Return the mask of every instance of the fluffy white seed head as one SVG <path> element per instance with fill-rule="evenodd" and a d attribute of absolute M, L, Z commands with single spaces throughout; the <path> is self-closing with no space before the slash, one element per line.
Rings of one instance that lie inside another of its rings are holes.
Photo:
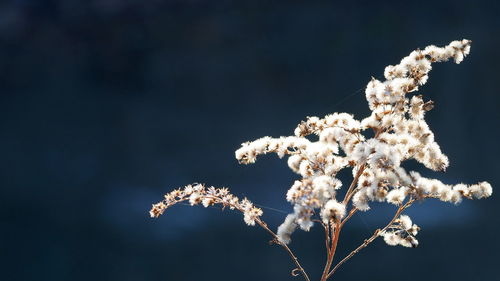
<path fill-rule="evenodd" d="M 480 183 L 470 186 L 470 192 L 474 198 L 479 199 L 485 198 L 491 196 L 492 192 L 492 188 L 490 184 L 487 182 L 480 182 Z"/>
<path fill-rule="evenodd" d="M 368 211 L 370 208 L 369 203 L 368 205 L 369 199 L 366 193 L 366 188 L 363 188 L 354 194 L 353 199 L 353 203 L 354 207 L 361 211 Z"/>
<path fill-rule="evenodd" d="M 406 196 L 405 192 L 406 192 L 405 188 L 400 188 L 398 189 L 394 189 L 389 192 L 386 197 L 387 201 L 388 202 L 395 205 L 401 205 L 404 200 Z"/>
<path fill-rule="evenodd" d="M 412 226 L 413 225 L 411 220 L 409 216 L 405 215 L 401 215 L 399 218 L 399 222 L 404 230 L 409 230 Z"/>
<path fill-rule="evenodd" d="M 296 221 L 295 223 L 296 218 L 295 214 L 289 214 L 285 219 L 285 220 L 278 228 L 277 232 L 277 236 L 280 242 L 287 244 L 289 244 L 291 240 L 291 236 L 294 231 L 296 230 L 297 226 Z"/>
<path fill-rule="evenodd" d="M 421 50 L 415 50 L 396 64 L 387 66 L 384 71 L 385 80 L 370 79 L 364 92 L 371 112 L 367 117 L 357 120 L 349 113 L 333 113 L 322 117 L 308 117 L 295 128 L 293 136 L 273 137 L 263 137 L 243 144 L 235 152 L 236 159 L 243 164 L 253 164 L 260 155 L 274 153 L 280 158 L 288 156 L 287 164 L 291 170 L 299 176 L 286 193 L 286 198 L 295 209 L 278 228 L 277 235 L 280 242 L 289 244 L 293 232 L 298 228 L 307 231 L 314 225 L 313 221 L 320 216 L 324 223 L 338 222 L 345 218 L 348 206 L 363 211 L 369 211 L 371 201 L 385 202 L 399 206 L 415 199 L 422 200 L 431 198 L 457 204 L 464 199 L 480 199 L 492 196 L 492 187 L 487 181 L 472 185 L 459 184 L 452 186 L 435 179 L 423 177 L 417 172 L 405 170 L 400 164 L 404 161 L 413 159 L 430 169 L 443 172 L 449 165 L 448 157 L 442 151 L 425 119 L 427 112 L 433 108 L 433 103 L 424 97 L 414 93 L 427 82 L 433 63 L 453 60 L 459 64 L 470 51 L 470 40 L 456 40 L 444 47 L 429 46 Z M 170 206 L 183 201 L 206 207 L 218 204 L 242 212 L 244 221 L 249 225 L 261 224 L 262 211 L 246 199 L 240 200 L 224 188 L 216 188 L 195 184 L 166 194 L 164 200 L 152 206 L 150 213 L 151 217 L 158 217 Z M 420 230 L 407 215 L 402 215 L 380 234 L 389 245 L 401 245 L 407 247 L 415 247 L 419 244 L 415 237 Z M 336 175 L 344 168 L 352 168 L 352 174 L 356 181 L 349 190 L 345 200 L 337 198 L 342 184 Z"/>
<path fill-rule="evenodd" d="M 321 213 L 322 218 L 324 223 L 328 224 L 330 220 L 340 221 L 345 216 L 346 210 L 346 206 L 343 204 L 339 202 L 334 199 L 327 201 Z"/>

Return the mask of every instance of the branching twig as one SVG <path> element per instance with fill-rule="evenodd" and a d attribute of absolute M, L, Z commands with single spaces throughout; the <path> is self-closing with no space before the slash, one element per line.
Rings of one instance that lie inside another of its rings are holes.
<path fill-rule="evenodd" d="M 191 205 L 213 206 L 217 204 L 242 211 L 244 222 L 251 226 L 257 224 L 272 236 L 271 243 L 276 243 L 285 249 L 296 265 L 291 272 L 294 277 L 301 274 L 306 281 L 311 281 L 288 244 L 292 233 L 299 227 L 306 230 L 312 226 L 312 218 L 316 217 L 315 211 L 319 210 L 320 220 L 313 220 L 323 226 L 325 233 L 326 261 L 320 281 L 327 281 L 341 265 L 382 235 L 388 245 L 417 246 L 419 241 L 414 237 L 420 228 L 411 222 L 409 217 L 400 214 L 416 201 L 428 198 L 437 198 L 444 202 L 458 203 L 464 198 L 479 199 L 491 196 L 493 187 L 485 181 L 474 185 L 459 184 L 454 186 L 445 184 L 438 180 L 426 178 L 415 172 L 408 172 L 401 165 L 402 161 L 414 159 L 435 171 L 444 171 L 448 164 L 448 158 L 442 152 L 424 118 L 425 112 L 433 108 L 432 102 L 425 102 L 420 95 L 407 96 L 426 83 L 432 63 L 452 59 L 459 64 L 469 52 L 471 40 L 454 41 L 442 48 L 431 45 L 422 50 L 416 50 L 402 60 L 400 64 L 387 66 L 384 72 L 385 82 L 374 78 L 368 83 L 365 93 L 372 115 L 357 121 L 351 114 L 341 113 L 330 114 L 323 118 L 309 117 L 298 125 L 293 135 L 279 138 L 265 137 L 244 143 L 235 153 L 236 159 L 243 164 L 253 164 L 259 155 L 275 153 L 280 157 L 289 156 L 288 166 L 303 178 L 294 182 L 286 194 L 286 199 L 294 205 L 294 212 L 288 215 L 275 234 L 261 218 L 263 211 L 246 198 L 240 199 L 229 192 L 227 188 L 206 187 L 202 184 L 195 184 L 167 193 L 162 201 L 153 205 L 149 215 L 157 218 L 169 207 L 188 200 Z M 399 205 L 391 221 L 384 227 L 375 231 L 372 235 L 334 266 L 335 255 L 342 229 L 347 221 L 360 209 L 369 210 L 368 202 L 377 200 Z M 353 169 L 353 178 L 341 201 L 335 197 L 342 183 L 336 176 L 339 171 L 348 167 Z M 372 138 L 361 133 L 370 128 L 375 133 Z M 318 135 L 319 141 L 313 141 L 305 137 L 312 134 Z"/>
<path fill-rule="evenodd" d="M 327 258 L 328 258 L 330 251 L 330 242 L 331 244 L 330 235 L 330 227 L 328 223 L 328 225 L 323 222 L 324 221 L 318 220 L 314 220 L 312 221 L 320 223 L 323 226 L 325 234 L 325 243 L 327 254 Z"/>
<path fill-rule="evenodd" d="M 331 245 L 329 251 L 328 249 L 328 254 L 327 261 L 324 268 L 321 278 L 321 281 L 325 281 L 327 278 L 328 271 L 330 270 L 336 250 L 337 245 L 340 234 L 340 222 L 330 222 L 331 227 L 332 225 L 332 230 L 330 231 L 331 235 Z"/>
<path fill-rule="evenodd" d="M 347 191 L 344 197 L 343 203 L 344 205 L 347 204 L 350 199 L 357 184 L 360 176 L 361 176 L 366 166 L 366 165 L 364 162 L 360 167 L 356 174 Z"/>
<path fill-rule="evenodd" d="M 340 225 L 340 228 L 342 228 L 345 223 L 359 210 L 357 208 L 353 207 L 350 211 L 348 215 L 343 219 Z"/>
<path fill-rule="evenodd" d="M 361 250 L 367 246 L 377 238 L 381 232 L 383 232 L 389 228 L 405 209 L 409 207 L 414 201 L 415 203 L 415 199 L 411 198 L 408 202 L 403 205 L 399 207 L 391 221 L 382 229 L 377 229 L 371 237 L 367 239 L 359 246 L 349 254 L 337 264 L 327 276 L 327 278 L 331 277 L 336 270 L 344 263 Z"/>
<path fill-rule="evenodd" d="M 277 235 L 271 230 L 269 228 L 266 223 L 259 218 L 256 219 L 257 224 L 267 231 L 268 233 L 272 235 L 274 239 L 273 242 L 283 247 L 287 252 L 292 259 L 295 264 L 297 268 L 292 271 L 292 276 L 294 271 L 299 270 L 302 275 L 306 281 L 310 281 L 310 280 L 307 274 L 304 269 L 299 262 L 297 258 L 289 247 L 284 243 L 283 243 L 279 240 Z"/>

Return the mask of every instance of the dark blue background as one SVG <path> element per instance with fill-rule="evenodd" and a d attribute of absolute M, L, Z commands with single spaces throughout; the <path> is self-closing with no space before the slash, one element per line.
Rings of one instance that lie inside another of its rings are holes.
<path fill-rule="evenodd" d="M 190 280 L 300 280 L 289 275 L 293 265 L 282 249 L 266 244 L 270 237 L 260 229 L 245 226 L 240 214 L 227 211 L 177 206 L 155 221 L 148 216 L 149 207 L 174 188 L 196 181 L 231 188 L 235 194 L 248 197 L 266 207 L 264 217 L 275 229 L 291 209 L 283 195 L 296 177 L 277 156 L 262 156 L 255 165 L 241 167 L 233 157 L 241 142 L 267 135 L 291 135 L 296 125 L 307 116 L 347 111 L 361 119 L 369 113 L 363 92 L 370 77 L 383 78 L 384 66 L 396 63 L 415 48 L 465 38 L 473 40 L 471 55 L 461 64 L 435 64 L 422 94 L 436 102 L 436 108 L 426 116 L 451 164 L 446 174 L 425 172 L 448 183 L 490 181 L 494 188 L 499 187 L 500 55 L 500 7 L 498 2 L 462 1 L 335 2 L 331 1 L 181 1 L 137 0 L 53 1 L 19 0 L 0 3 L 0 208 L 0 280 Z M 460 206 L 428 201 L 415 207 L 408 212 L 422 228 L 418 249 L 390 247 L 378 240 L 342 267 L 333 280 L 497 280 L 500 256 L 498 191 L 490 199 L 464 202 Z M 394 207 L 376 204 L 371 212 L 354 217 L 341 238 L 340 258 L 387 221 Z M 323 235 L 317 226 L 311 233 L 297 232 L 291 244 L 314 280 L 318 279 L 324 263 Z"/>

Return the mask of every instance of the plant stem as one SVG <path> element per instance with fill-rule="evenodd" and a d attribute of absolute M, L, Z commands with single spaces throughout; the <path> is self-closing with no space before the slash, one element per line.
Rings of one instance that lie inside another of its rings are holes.
<path fill-rule="evenodd" d="M 345 219 L 340 221 L 335 222 L 333 230 L 330 231 L 331 237 L 330 242 L 331 246 L 328 250 L 327 246 L 327 261 L 324 268 L 320 281 L 326 281 L 334 272 L 329 272 L 332 265 L 340 234 L 341 230 L 344 225 L 352 216 L 357 210 L 354 206 Z M 342 204 L 347 205 L 350 200 L 354 194 L 360 177 L 364 171 L 366 167 L 366 161 L 365 163 L 360 164 L 359 168 L 350 185 L 343 199 Z M 385 130 L 376 130 L 374 138 L 378 138 L 378 136 Z M 333 271 L 339 266 L 337 264 Z M 334 225 L 331 221 L 329 225 Z"/>
<path fill-rule="evenodd" d="M 302 275 L 306 281 L 310 281 L 310 280 L 307 274 L 303 268 L 300 264 L 297 258 L 292 251 L 286 244 L 281 242 L 278 238 L 276 234 L 271 230 L 269 228 L 266 223 L 259 218 L 257 218 L 256 221 L 258 224 L 270 234 L 272 235 L 274 239 L 273 242 L 283 247 L 287 252 L 292 259 L 296 266 L 299 271 Z M 292 271 L 293 275 L 294 271 Z"/>
<path fill-rule="evenodd" d="M 328 256 L 320 281 L 324 281 L 328 278 L 327 276 L 330 269 L 332 265 L 336 250 L 340 233 L 341 228 L 340 227 L 340 222 L 336 222 L 335 224 L 332 223 L 333 226 L 331 232 L 331 245 L 328 251 Z"/>
<path fill-rule="evenodd" d="M 367 239 L 359 246 L 343 259 L 336 265 L 335 266 L 331 272 L 327 274 L 327 279 L 332 276 L 335 271 L 344 263 L 361 250 L 367 246 L 372 242 L 378 237 L 380 233 L 385 231 L 389 228 L 405 209 L 409 207 L 416 200 L 412 198 L 409 201 L 403 205 L 400 205 L 394 216 L 390 222 L 382 229 L 377 229 L 371 237 Z"/>
<path fill-rule="evenodd" d="M 358 210 L 357 208 L 353 207 L 350 211 L 346 218 L 343 219 L 340 225 L 340 228 L 344 227 L 343 226 Z"/>
<path fill-rule="evenodd" d="M 345 219 L 341 221 L 336 221 L 334 224 L 330 223 L 335 226 L 331 232 L 332 237 L 331 240 L 331 245 L 329 251 L 327 248 L 327 261 L 324 268 L 323 273 L 320 280 L 325 281 L 329 278 L 329 272 L 332 265 L 336 250 L 340 235 L 341 230 L 346 221 L 357 211 L 354 207 Z M 365 168 L 366 164 L 362 164 L 359 169 L 349 187 L 344 197 L 343 204 L 347 204 L 347 203 L 351 196 L 350 195 L 354 191 L 358 181 Z"/>
<path fill-rule="evenodd" d="M 354 192 L 353 191 L 357 188 L 355 188 L 358 182 L 359 178 L 363 172 L 366 166 L 366 165 L 364 162 L 360 167 L 355 176 L 344 197 L 343 204 L 346 205 L 352 196 Z"/>

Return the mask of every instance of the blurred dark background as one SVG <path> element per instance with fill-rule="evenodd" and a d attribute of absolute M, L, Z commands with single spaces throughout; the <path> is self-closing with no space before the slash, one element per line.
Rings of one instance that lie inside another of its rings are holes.
<path fill-rule="evenodd" d="M 241 142 L 267 135 L 291 135 L 296 125 L 307 116 L 321 116 L 333 112 L 350 112 L 360 119 L 369 113 L 363 90 L 370 77 L 382 78 L 385 65 L 397 63 L 412 50 L 434 44 L 441 46 L 459 38 L 473 39 L 472 52 L 462 64 L 436 64 L 422 93 L 437 104 L 427 117 L 439 143 L 452 162 L 447 173 L 424 173 L 450 183 L 488 181 L 496 188 L 500 185 L 499 144 L 500 5 L 496 2 L 462 1 L 335 2 L 331 1 L 179 1 L 140 0 L 51 1 L 19 0 L 0 3 L 0 187 L 0 234 L 1 280 L 148 280 L 152 281 L 243 280 L 301 280 L 290 275 L 292 263 L 282 249 L 268 245 L 269 237 L 262 229 L 245 226 L 239 213 L 179 205 L 155 220 L 148 217 L 150 206 L 161 199 L 164 193 L 194 181 L 230 187 L 236 195 L 247 196 L 265 208 L 265 218 L 275 230 L 291 209 L 283 195 L 296 177 L 275 155 L 261 157 L 255 165 L 241 166 L 233 157 Z M 491 199 L 465 202 L 458 206 L 428 201 L 407 211 L 423 229 L 418 236 L 421 245 L 415 249 L 386 246 L 381 239 L 360 253 L 339 270 L 334 280 L 497 280 L 500 257 L 499 193 L 495 190 Z M 342 236 L 339 258 L 347 253 L 387 221 L 394 207 L 376 204 L 371 212 L 354 217 Z M 310 233 L 297 231 L 291 244 L 314 281 L 318 279 L 324 263 L 322 232 L 318 226 Z"/>

